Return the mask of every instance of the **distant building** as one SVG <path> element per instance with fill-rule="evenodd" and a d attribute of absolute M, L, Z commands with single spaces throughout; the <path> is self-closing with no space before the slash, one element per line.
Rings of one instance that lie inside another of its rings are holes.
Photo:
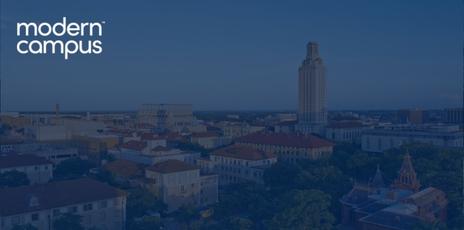
<path fill-rule="evenodd" d="M 302 159 L 313 160 L 330 157 L 333 151 L 334 144 L 324 139 L 311 135 L 304 135 L 280 133 L 267 133 L 261 132 L 259 133 L 254 133 L 237 139 L 236 143 L 242 144 L 253 148 L 259 150 L 278 155 L 278 159 L 290 163 L 295 163 Z"/>
<path fill-rule="evenodd" d="M 49 182 L 53 177 L 53 163 L 44 158 L 33 155 L 27 154 L 5 154 L 0 156 L 0 174 L 9 171 L 16 171 L 21 172 L 26 174 L 29 180 L 30 184 L 41 184 Z"/>
<path fill-rule="evenodd" d="M 361 142 L 361 138 L 362 132 L 368 127 L 364 126 L 361 122 L 353 121 L 346 121 L 342 122 L 331 122 L 326 128 L 325 137 L 330 140 L 337 142 L 359 143 Z"/>
<path fill-rule="evenodd" d="M 139 109 L 137 116 L 138 122 L 141 123 L 150 124 L 156 127 L 157 131 L 163 132 L 161 131 L 169 130 L 179 132 L 193 125 L 194 120 L 192 110 L 192 105 L 188 104 L 143 104 Z"/>
<path fill-rule="evenodd" d="M 424 113 L 422 110 L 418 109 L 404 109 L 397 111 L 397 113 L 396 122 L 402 124 L 422 124 L 424 121 Z"/>
<path fill-rule="evenodd" d="M 265 129 L 265 127 L 263 126 L 254 126 L 247 124 L 249 123 L 233 122 L 228 122 L 226 123 L 220 124 L 218 125 L 220 128 L 225 138 L 232 140 L 239 137 L 247 135 L 252 133 L 261 131 Z"/>
<path fill-rule="evenodd" d="M 159 136 L 152 133 L 145 133 L 141 135 L 141 141 L 145 141 L 147 143 L 147 147 L 151 149 L 161 146 L 162 147 L 166 147 L 167 145 L 167 141 L 166 137 Z"/>
<path fill-rule="evenodd" d="M 196 159 L 200 157 L 200 152 L 185 151 L 178 149 L 160 146 L 155 147 L 150 149 L 146 142 L 138 141 L 130 141 L 124 144 L 118 149 L 109 150 L 109 154 L 113 155 L 115 158 L 130 161 L 141 164 L 150 165 L 167 160 L 178 160 L 193 164 L 194 164 Z"/>
<path fill-rule="evenodd" d="M 397 178 L 390 187 L 385 186 L 380 169 L 378 168 L 376 174 L 370 182 L 366 184 L 356 184 L 351 191 L 340 199 L 340 203 L 342 204 L 341 221 L 342 226 L 350 226 L 359 229 L 392 230 L 408 230 L 417 228 L 419 224 L 433 224 L 437 222 L 446 222 L 446 212 L 448 202 L 444 192 L 438 189 L 431 187 L 420 190 L 420 185 L 411 162 L 411 158 L 407 152 Z"/>
<path fill-rule="evenodd" d="M 277 162 L 277 156 L 271 153 L 267 153 L 250 147 L 238 145 L 233 145 L 219 149 L 211 153 L 210 160 L 210 165 L 203 166 L 202 170 L 210 170 L 219 175 L 219 181 L 220 185 L 224 185 L 247 182 L 252 182 L 261 184 L 264 183 L 263 178 L 264 170 Z"/>
<path fill-rule="evenodd" d="M 365 130 L 362 135 L 362 150 L 369 152 L 383 152 L 389 149 L 396 148 L 409 143 L 423 143 L 441 147 L 445 147 L 456 148 L 463 147 L 463 132 L 459 130 L 459 126 L 431 125 L 423 125 L 419 126 L 409 125 L 393 125 L 391 126 L 378 127 L 373 129 Z"/>
<path fill-rule="evenodd" d="M 295 129 L 298 123 L 299 122 L 295 120 L 293 121 L 286 121 L 280 122 L 276 124 L 273 126 L 274 132 L 279 133 L 295 133 L 296 130 Z"/>
<path fill-rule="evenodd" d="M 77 118 L 53 118 L 57 121 L 51 122 L 40 122 L 40 117 L 38 117 L 39 121 L 33 122 L 34 123 L 27 128 L 27 133 L 33 136 L 33 139 L 37 141 L 56 141 L 71 140 L 75 136 L 97 135 L 104 130 L 106 126 L 101 122 L 94 121 Z"/>
<path fill-rule="evenodd" d="M 203 132 L 199 133 L 194 133 L 192 134 L 190 139 L 191 143 L 196 144 L 206 149 L 211 149 L 219 147 L 225 144 L 224 142 L 224 138 L 217 133 L 213 132 Z"/>
<path fill-rule="evenodd" d="M 53 222 L 64 214 L 68 213 L 78 215 L 82 217 L 82 225 L 87 229 L 91 228 L 102 229 L 110 229 L 121 230 L 125 229 L 126 213 L 125 215 L 126 201 L 126 193 L 97 181 L 89 179 L 78 179 L 76 180 L 62 181 L 39 185 L 18 187 L 14 188 L 0 189 L 0 221 L 2 230 L 9 230 L 13 229 L 15 225 L 25 225 L 30 224 L 40 230 L 58 230 L 53 227 Z"/>
<path fill-rule="evenodd" d="M 196 166 L 177 160 L 167 160 L 146 168 L 145 173 L 146 178 L 149 179 L 149 187 L 168 207 L 168 212 L 172 212 L 183 206 L 188 206 L 200 208 L 218 202 L 218 180 L 217 175 L 212 174 L 200 175 L 200 168 Z"/>
<path fill-rule="evenodd" d="M 325 66 L 319 54 L 319 44 L 310 41 L 307 45 L 307 52 L 306 57 L 299 69 L 298 92 L 299 103 L 298 110 L 298 123 L 297 130 L 306 134 L 312 133 L 323 134 L 325 126 L 327 122 L 326 93 L 326 85 Z"/>
<path fill-rule="evenodd" d="M 79 151 L 84 155 L 90 160 L 94 162 L 98 165 L 100 164 L 101 160 L 103 160 L 107 153 L 107 150 L 114 148 L 119 144 L 119 138 L 115 135 L 104 135 L 98 134 L 100 135 L 94 135 L 76 136 L 72 138 L 79 144 Z"/>
<path fill-rule="evenodd" d="M 44 158 L 52 162 L 56 165 L 60 163 L 65 160 L 73 158 L 79 158 L 79 152 L 77 147 L 74 142 L 66 141 L 60 141 L 56 142 L 44 142 L 22 143 L 22 142 L 10 145 L 9 151 L 15 153 L 20 153 L 29 154 Z"/>

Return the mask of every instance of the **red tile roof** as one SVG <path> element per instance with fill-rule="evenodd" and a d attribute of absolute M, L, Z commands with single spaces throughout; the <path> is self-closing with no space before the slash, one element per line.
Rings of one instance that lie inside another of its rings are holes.
<path fill-rule="evenodd" d="M 178 172 L 195 170 L 199 169 L 199 167 L 177 160 L 168 160 L 161 162 L 147 168 L 147 170 L 153 171 L 161 173 L 171 173 Z"/>
<path fill-rule="evenodd" d="M 0 189 L 0 216 L 8 216 L 26 212 L 30 212 L 67 206 L 102 200 L 125 196 L 127 195 L 124 191 L 117 189 L 105 184 L 92 179 L 82 178 L 82 179 L 63 181 L 53 182 L 45 184 L 29 186 L 25 186 L 10 188 Z M 30 205 L 31 199 L 36 199 L 37 205 Z"/>
<path fill-rule="evenodd" d="M 46 159 L 45 158 L 34 155 L 28 154 L 6 154 L 4 155 L 0 155 L 0 169 L 5 168 L 21 167 L 26 166 L 41 165 L 52 164 L 51 162 Z"/>
<path fill-rule="evenodd" d="M 260 132 L 258 133 L 253 133 L 243 137 L 237 139 L 236 143 L 247 143 L 267 145 L 277 145 L 290 147 L 303 148 L 310 148 L 329 147 L 335 145 L 331 142 L 313 135 L 300 135 L 296 134 L 274 133 L 266 133 Z"/>
<path fill-rule="evenodd" d="M 129 178 L 140 175 L 140 177 L 143 173 L 140 166 L 138 164 L 131 161 L 118 159 L 118 160 L 113 161 L 108 163 L 103 166 L 104 169 L 118 176 L 124 177 L 125 178 Z"/>
<path fill-rule="evenodd" d="M 219 149 L 213 152 L 212 155 L 216 155 L 221 156 L 232 158 L 247 160 L 261 160 L 265 159 L 276 158 L 274 154 L 254 149 L 253 148 L 239 145 L 232 145 L 234 146 L 230 146 Z"/>
<path fill-rule="evenodd" d="M 201 132 L 199 133 L 193 133 L 192 136 L 194 138 L 205 138 L 212 137 L 216 137 L 219 135 L 215 132 Z"/>
<path fill-rule="evenodd" d="M 132 140 L 125 143 L 121 146 L 123 148 L 130 149 L 138 151 L 141 151 L 147 147 L 147 143 L 142 141 L 141 141 Z"/>
<path fill-rule="evenodd" d="M 160 140 L 167 139 L 162 137 L 161 137 L 156 134 L 152 133 L 144 133 L 141 135 L 141 139 L 144 140 Z"/>
<path fill-rule="evenodd" d="M 179 133 L 175 132 L 172 132 L 170 133 L 165 134 L 159 136 L 169 141 L 173 141 L 182 139 L 182 137 Z"/>

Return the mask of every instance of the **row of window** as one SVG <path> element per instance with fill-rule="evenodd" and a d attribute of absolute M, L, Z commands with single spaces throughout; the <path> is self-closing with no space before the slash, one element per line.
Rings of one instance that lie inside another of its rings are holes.
<path fill-rule="evenodd" d="M 57 217 L 65 213 L 69 213 L 74 214 L 72 213 L 77 213 L 79 209 L 79 206 L 75 205 L 77 206 L 70 206 L 66 208 L 61 208 L 53 209 L 51 214 L 55 217 Z M 90 211 L 94 209 L 94 203 L 86 203 L 88 204 L 81 205 L 82 209 L 82 211 Z M 99 209 L 103 209 L 108 207 L 108 201 L 104 200 L 97 203 Z M 40 214 L 38 213 L 34 213 L 32 214 L 31 215 L 31 221 L 36 221 L 40 220 Z M 12 223 L 15 224 L 19 224 L 20 220 L 20 216 L 15 216 L 13 217 L 12 218 Z"/>

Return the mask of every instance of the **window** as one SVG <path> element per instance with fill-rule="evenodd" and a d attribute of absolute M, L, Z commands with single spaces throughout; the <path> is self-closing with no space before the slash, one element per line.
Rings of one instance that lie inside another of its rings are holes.
<path fill-rule="evenodd" d="M 31 220 L 34 221 L 40 220 L 39 219 L 39 214 L 37 213 L 33 213 L 31 216 Z"/>
<path fill-rule="evenodd" d="M 120 203 L 118 198 L 117 198 L 113 200 L 113 204 L 114 206 L 118 207 Z"/>
<path fill-rule="evenodd" d="M 101 212 L 100 214 L 100 218 L 101 220 L 105 220 L 106 219 L 106 215 L 105 212 Z"/>
<path fill-rule="evenodd" d="M 19 216 L 16 216 L 12 217 L 11 221 L 12 225 L 16 225 L 20 224 L 20 217 Z"/>
<path fill-rule="evenodd" d="M 99 203 L 99 208 L 106 208 L 108 205 L 106 200 L 102 201 Z"/>
<path fill-rule="evenodd" d="M 180 189 L 181 193 L 185 193 L 185 190 L 184 185 L 181 185 Z"/>
<path fill-rule="evenodd" d="M 53 216 L 59 216 L 60 214 L 60 209 L 54 209 L 53 212 Z"/>
<path fill-rule="evenodd" d="M 89 204 L 85 204 L 83 207 L 84 212 L 85 211 L 89 211 L 93 209 L 93 207 L 92 203 L 87 203 Z"/>
<path fill-rule="evenodd" d="M 73 207 L 68 207 L 68 212 L 71 213 L 76 213 L 77 211 L 77 206 L 71 206 Z"/>

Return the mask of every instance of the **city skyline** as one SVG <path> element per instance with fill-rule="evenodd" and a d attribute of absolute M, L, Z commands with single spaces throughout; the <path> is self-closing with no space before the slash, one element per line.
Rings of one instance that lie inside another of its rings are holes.
<path fill-rule="evenodd" d="M 459 1 L 436 4 L 432 1 L 417 3 L 369 3 L 364 1 L 319 3 L 296 2 L 282 6 L 277 3 L 267 4 L 262 12 L 255 14 L 264 5 L 253 3 L 231 3 L 225 6 L 212 3 L 203 8 L 189 2 L 177 8 L 170 4 L 141 3 L 129 6 L 117 1 L 108 12 L 102 13 L 107 5 L 95 3 L 90 8 L 81 3 L 73 3 L 72 7 L 66 7 L 59 2 L 27 5 L 14 1 L 2 2 L 1 22 L 2 60 L 0 74 L 2 78 L 2 111 L 32 111 L 51 110 L 59 102 L 64 111 L 81 110 L 136 110 L 142 103 L 192 103 L 195 110 L 297 110 L 297 68 L 304 54 L 304 46 L 309 41 L 317 41 L 324 48 L 321 52 L 327 66 L 327 110 L 367 110 L 413 108 L 434 109 L 462 106 L 462 38 L 460 10 L 461 5 Z M 57 21 L 64 15 L 74 20 L 101 19 L 108 21 L 103 35 L 104 53 L 100 56 L 78 56 L 65 63 L 59 56 L 21 56 L 13 52 L 16 40 L 13 34 L 15 22 L 25 20 L 40 20 Z M 50 7 L 50 14 L 46 16 L 29 9 L 40 9 Z M 125 13 L 130 16 L 122 22 L 119 13 Z M 27 63 L 30 68 L 20 68 Z"/>

